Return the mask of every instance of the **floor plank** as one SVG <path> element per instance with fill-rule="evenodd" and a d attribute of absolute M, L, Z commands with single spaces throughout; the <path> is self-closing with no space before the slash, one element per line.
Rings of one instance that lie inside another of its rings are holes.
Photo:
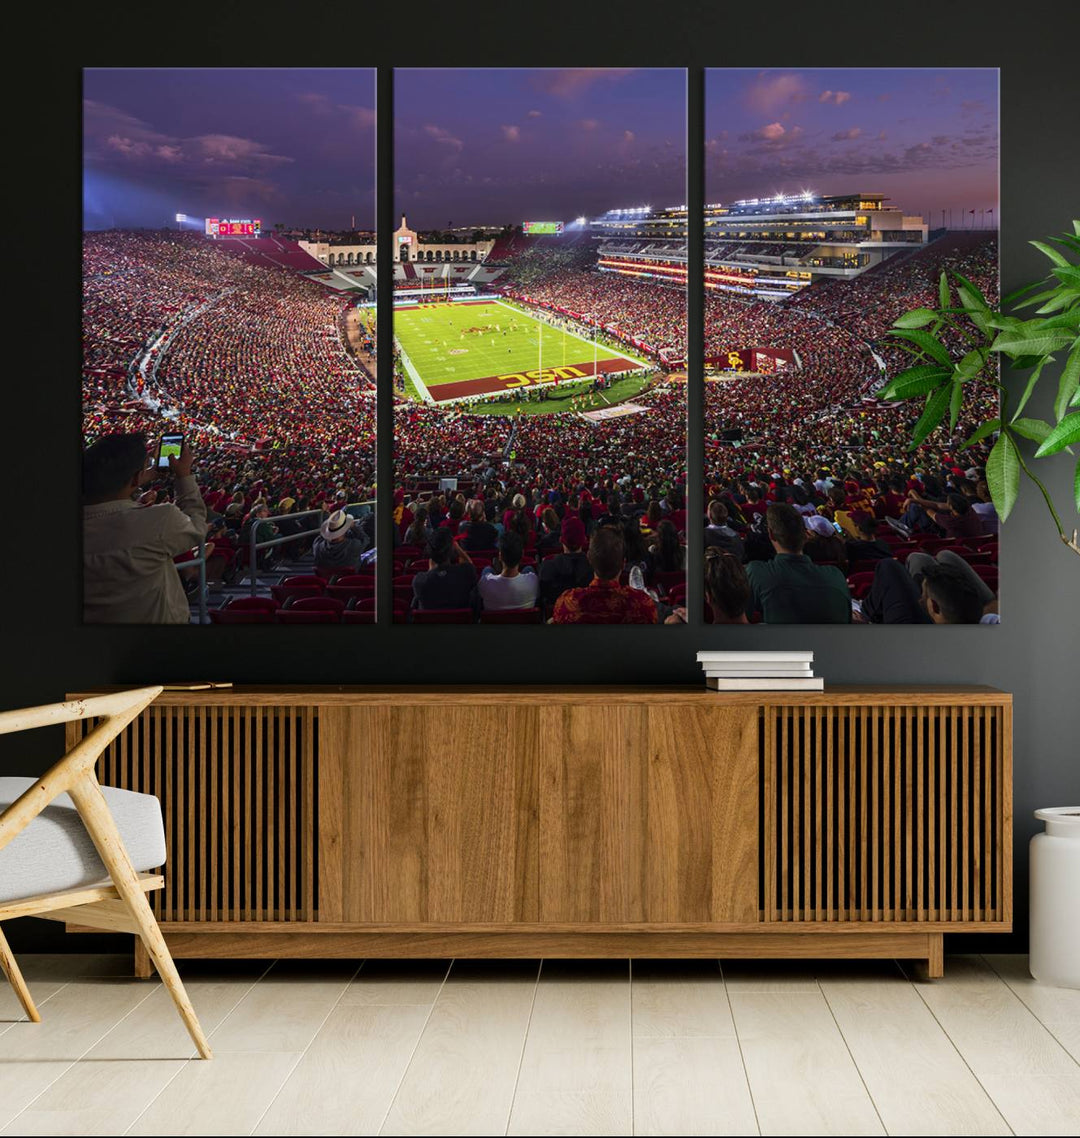
<path fill-rule="evenodd" d="M 152 988 L 135 980 L 102 979 L 79 979 L 64 986 L 42 1007 L 42 1023 L 17 1023 L 0 1036 L 0 1126 L 5 1126 L 63 1073 L 69 1065 L 80 1058 L 105 1033 L 152 993 Z"/>
<path fill-rule="evenodd" d="M 341 998 L 342 1006 L 359 1005 L 412 1005 L 429 1007 L 433 1004 L 452 963 L 448 960 L 427 960 L 423 959 L 403 960 L 376 959 L 366 961 Z"/>
<path fill-rule="evenodd" d="M 1069 1075 L 992 1075 L 985 1078 L 986 1088 L 1003 1114 L 1009 1121 L 1017 1135 L 1075 1135 L 1080 1132 L 1080 1073 Z"/>
<path fill-rule="evenodd" d="M 151 990 L 148 998 L 100 1039 L 86 1055 L 86 1060 L 123 1059 L 186 1059 L 195 1056 L 195 1049 L 166 988 L 157 980 L 139 981 Z M 228 962 L 184 962 L 182 973 L 186 990 L 205 1034 L 211 1034 L 251 991 L 256 982 L 266 971 L 265 961 L 237 961 L 232 968 Z"/>
<path fill-rule="evenodd" d="M 310 1043 L 347 988 L 357 969 L 357 963 L 340 961 L 329 967 L 302 961 L 280 961 L 239 1002 L 217 1028 L 207 1035 L 214 1051 L 235 1051 L 302 1052 Z"/>
<path fill-rule="evenodd" d="M 539 960 L 504 961 L 458 961 L 454 965 L 438 997 L 381 1132 L 389 1135 L 449 1134 L 505 1134 L 538 980 Z"/>
<path fill-rule="evenodd" d="M 335 1008 L 259 1122 L 255 1134 L 278 1135 L 347 1135 L 376 1134 L 389 1108 L 430 1012 L 426 1007 L 403 1005 L 340 1005 Z"/>
<path fill-rule="evenodd" d="M 633 960 L 631 964 L 632 1025 L 634 1037 L 669 1037 L 706 1036 L 734 1038 L 735 1030 L 723 979 L 717 960 Z"/>
<path fill-rule="evenodd" d="M 1036 981 L 1028 972 L 1027 956 L 1016 954 L 1006 955 L 994 954 L 983 957 L 989 965 L 1070 1054 L 1075 1061 L 1080 1062 L 1080 990 L 1052 987 Z"/>
<path fill-rule="evenodd" d="M 217 1051 L 212 1061 L 190 1060 L 126 1133 L 134 1135 L 229 1135 L 250 1134 L 300 1058 L 299 1053 L 264 1051 Z"/>
<path fill-rule="evenodd" d="M 883 1134 L 884 1130 L 820 988 L 813 992 L 742 991 L 735 987 L 729 989 L 732 1009 L 755 1108 L 762 1134 Z"/>
<path fill-rule="evenodd" d="M 864 980 L 838 979 L 821 981 L 822 991 L 884 1125 L 889 1134 L 919 1135 L 926 1134 L 1009 1134 L 1009 1129 L 991 1100 L 911 984 L 897 974 L 896 978 Z"/>
<path fill-rule="evenodd" d="M 545 961 L 541 973 L 507 1133 L 531 1135 L 615 1135 L 632 1133 L 632 1067 L 629 970 L 627 961 L 556 961 Z"/>
<path fill-rule="evenodd" d="M 633 1042 L 633 1098 L 635 1135 L 757 1135 L 759 1131 L 738 1042 L 734 1037 L 681 1036 L 635 1036 Z"/>
<path fill-rule="evenodd" d="M 0 1133 L 15 1135 L 121 1135 L 184 1067 L 184 1060 L 148 1060 L 120 1062 L 85 1059 L 69 1066 L 62 1076 Z"/>
<path fill-rule="evenodd" d="M 943 980 L 916 983 L 916 990 L 981 1081 L 988 1075 L 1068 1075 L 1076 1073 L 1076 1063 L 1060 1044 L 986 962 L 975 956 L 949 957 Z"/>

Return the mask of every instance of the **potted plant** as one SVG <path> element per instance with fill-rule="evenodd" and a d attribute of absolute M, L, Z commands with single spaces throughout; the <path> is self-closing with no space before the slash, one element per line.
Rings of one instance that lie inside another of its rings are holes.
<path fill-rule="evenodd" d="M 1073 220 L 1073 232 L 1031 243 L 1050 260 L 1049 276 L 1008 295 L 996 309 L 973 283 L 958 273 L 941 272 L 938 308 L 917 308 L 898 317 L 889 333 L 912 358 L 911 365 L 891 379 L 878 393 L 878 399 L 896 402 L 924 397 L 925 407 L 913 430 L 909 450 L 920 446 L 948 417 L 950 433 L 955 430 L 968 394 L 987 384 L 999 391 L 998 416 L 982 421 L 960 449 L 997 435 L 986 462 L 986 481 L 999 518 L 1004 523 L 1015 504 L 1022 474 L 1040 489 L 1062 541 L 1080 556 L 1076 527 L 1068 533 L 1048 490 L 1033 468 L 1034 462 L 1072 451 L 1071 445 L 1080 440 L 1080 373 L 1080 221 Z M 1064 356 L 1065 362 L 1058 375 L 1053 422 L 1023 415 L 1035 388 Z M 1030 373 L 1015 406 L 999 377 L 1000 356 L 1006 356 L 1015 370 Z M 1074 477 L 1075 509 L 1080 514 L 1080 465 L 1077 461 Z M 1031 461 L 1025 457 L 1020 439 L 1038 444 Z M 1034 307 L 1034 314 L 1026 319 L 1017 314 Z"/>

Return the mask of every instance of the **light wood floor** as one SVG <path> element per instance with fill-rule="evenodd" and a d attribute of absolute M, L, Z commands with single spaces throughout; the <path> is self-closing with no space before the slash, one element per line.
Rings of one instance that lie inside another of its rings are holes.
<path fill-rule="evenodd" d="M 192 1047 L 160 983 L 130 979 L 130 960 L 117 956 L 22 956 L 21 961 L 45 1022 L 22 1022 L 12 993 L 0 983 L 0 1134 L 521 1134 L 777 1134 L 1076 1134 L 1080 1129 L 1080 992 L 1042 987 L 1029 978 L 1023 956 L 949 957 L 943 981 L 921 982 L 894 963 L 604 962 L 530 961 L 492 962 L 185 962 L 179 966 L 217 1057 L 211 1062 L 191 1060 Z"/>

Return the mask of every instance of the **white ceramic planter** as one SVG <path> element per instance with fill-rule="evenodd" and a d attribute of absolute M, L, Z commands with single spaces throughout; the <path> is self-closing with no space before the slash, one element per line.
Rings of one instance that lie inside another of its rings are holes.
<path fill-rule="evenodd" d="M 1033 838 L 1030 845 L 1030 973 L 1040 982 L 1057 987 L 1080 988 L 1080 806 L 1035 810 L 1035 817 L 1046 823 L 1046 830 Z"/>

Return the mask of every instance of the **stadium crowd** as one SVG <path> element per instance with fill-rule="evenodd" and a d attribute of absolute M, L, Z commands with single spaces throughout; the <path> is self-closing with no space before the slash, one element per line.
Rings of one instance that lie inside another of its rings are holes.
<path fill-rule="evenodd" d="M 110 433 L 180 431 L 198 456 L 198 476 L 223 576 L 240 561 L 244 536 L 256 525 L 263 536 L 296 529 L 284 516 L 311 507 L 327 518 L 346 504 L 371 498 L 374 475 L 374 401 L 372 388 L 341 345 L 342 299 L 288 270 L 249 264 L 199 237 L 168 233 L 87 233 L 84 248 L 84 433 L 87 443 Z M 724 507 L 717 529 L 739 567 L 784 556 L 768 517 L 769 506 L 789 508 L 803 519 L 811 562 L 832 562 L 850 598 L 870 597 L 865 564 L 884 552 L 934 553 L 937 542 L 993 569 L 993 528 L 982 478 L 988 443 L 959 455 L 955 446 L 975 425 L 967 417 L 952 436 L 907 453 L 904 444 L 919 407 L 881 405 L 870 394 L 907 359 L 884 334 L 900 311 L 935 302 L 940 269 L 958 269 L 992 295 L 997 265 L 991 240 L 956 235 L 849 282 L 818 283 L 782 305 L 711 292 L 706 298 L 706 356 L 749 347 L 795 348 L 799 365 L 766 375 L 721 377 L 705 386 L 706 499 Z M 684 591 L 686 385 L 671 379 L 637 397 L 645 412 L 596 423 L 574 414 L 494 416 L 400 401 L 395 424 L 395 562 L 429 574 L 463 562 L 470 528 L 485 536 L 474 571 L 476 595 L 531 597 L 546 618 L 555 619 L 560 593 L 603 580 L 614 591 L 642 585 L 653 607 L 577 598 L 560 609 L 562 620 L 679 619 Z M 685 349 L 685 303 L 683 291 L 584 268 L 583 253 L 528 247 L 509 268 L 510 292 L 521 299 L 592 318 L 649 347 Z M 751 601 L 741 607 L 712 598 L 711 612 L 770 617 L 751 579 Z M 622 569 L 611 575 L 614 545 L 597 532 L 615 529 L 622 544 Z M 172 492 L 164 478 L 142 491 L 160 503 Z M 906 609 L 869 600 L 866 618 Z M 508 581 L 526 570 L 537 573 L 537 589 Z M 460 491 L 439 492 L 441 477 L 458 478 Z M 484 569 L 507 580 L 480 590 Z M 733 575 L 726 562 L 708 576 Z"/>

